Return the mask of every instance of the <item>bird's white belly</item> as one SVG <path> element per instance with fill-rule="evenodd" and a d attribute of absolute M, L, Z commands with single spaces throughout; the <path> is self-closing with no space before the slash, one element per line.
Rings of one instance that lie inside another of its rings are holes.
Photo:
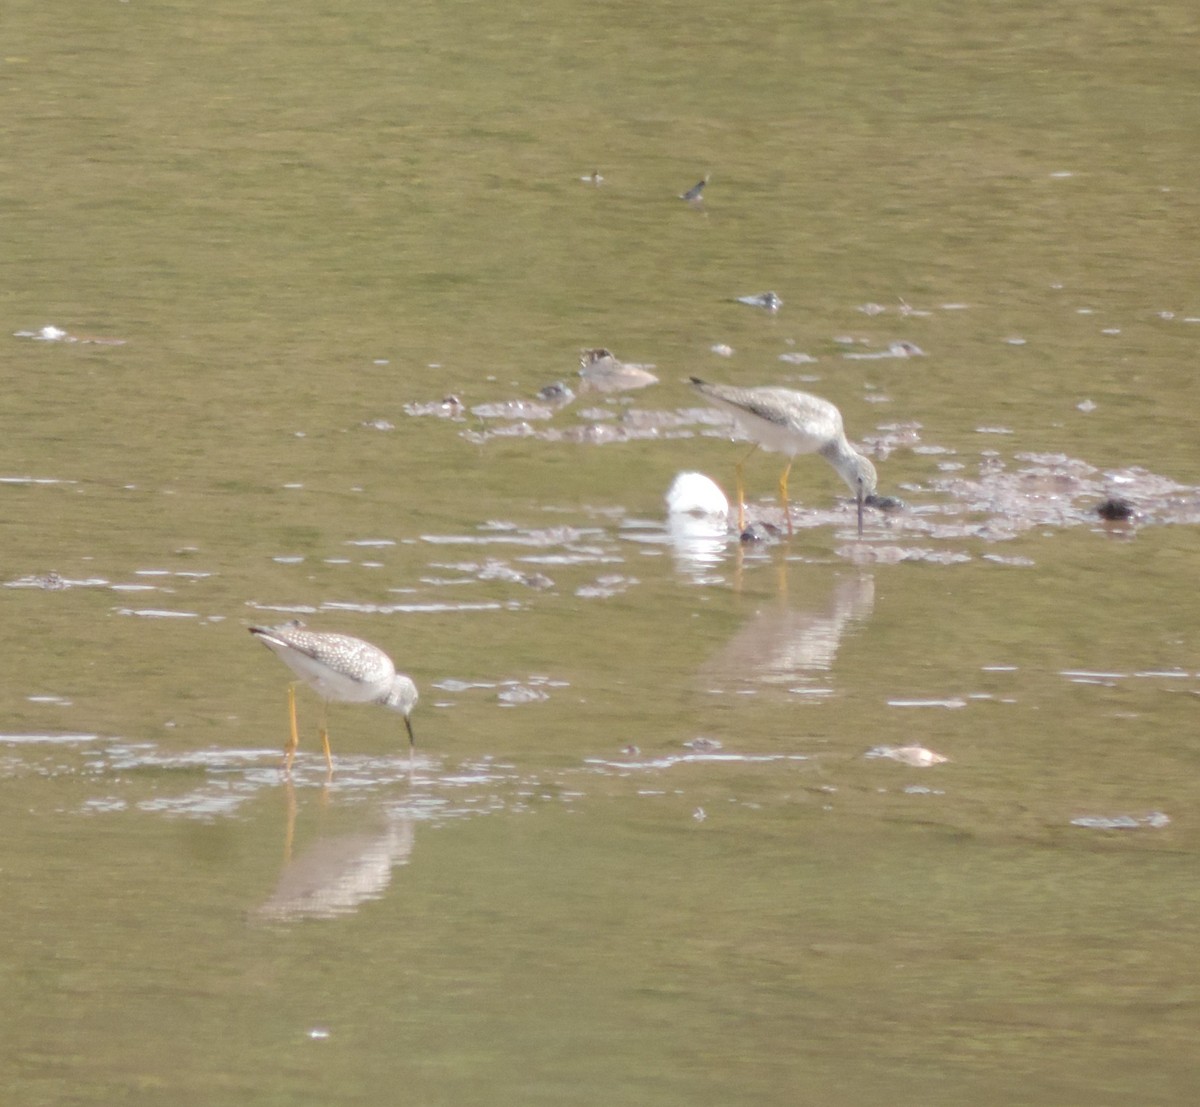
<path fill-rule="evenodd" d="M 382 689 L 376 684 L 366 683 L 338 674 L 325 673 L 318 679 L 309 679 L 310 684 L 318 694 L 327 699 L 347 703 L 365 703 L 379 698 Z"/>
<path fill-rule="evenodd" d="M 742 418 L 738 412 L 733 412 L 734 422 L 739 432 L 749 440 L 758 442 L 762 449 L 791 456 L 815 452 L 825 445 L 829 436 L 819 436 L 797 429 L 793 426 L 776 424 L 763 419 L 751 417 Z"/>

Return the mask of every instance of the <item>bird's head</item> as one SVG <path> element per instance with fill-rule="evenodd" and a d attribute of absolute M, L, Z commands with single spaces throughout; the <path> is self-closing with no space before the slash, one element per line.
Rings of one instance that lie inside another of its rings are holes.
<path fill-rule="evenodd" d="M 410 746 L 415 745 L 415 737 L 410 719 L 410 715 L 418 700 L 418 694 L 416 686 L 412 680 L 403 674 L 397 673 L 389 691 L 379 702 L 384 706 L 402 714 L 410 740 Z"/>
<path fill-rule="evenodd" d="M 856 498 L 866 501 L 875 494 L 877 483 L 877 474 L 874 466 L 870 459 L 863 455 L 856 453 L 848 475 L 847 482 L 855 493 Z"/>

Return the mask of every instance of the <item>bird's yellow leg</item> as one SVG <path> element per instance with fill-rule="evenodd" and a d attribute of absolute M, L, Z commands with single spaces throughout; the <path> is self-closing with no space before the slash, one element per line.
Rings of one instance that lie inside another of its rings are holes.
<path fill-rule="evenodd" d="M 298 734 L 295 695 L 295 684 L 291 683 L 288 687 L 288 701 L 290 728 L 289 737 L 285 747 L 284 755 L 285 763 L 285 771 L 290 772 L 299 740 Z"/>
<path fill-rule="evenodd" d="M 321 726 L 320 735 L 329 773 L 332 774 L 333 768 L 333 764 L 330 745 L 328 737 L 327 718 L 327 702 L 323 700 L 322 705 Z"/>
<path fill-rule="evenodd" d="M 743 469 L 745 464 L 758 448 L 758 443 L 754 443 L 750 450 L 735 466 L 738 508 L 738 532 L 740 536 L 745 531 L 745 507 L 744 492 Z"/>
<path fill-rule="evenodd" d="M 297 809 L 296 797 L 293 783 L 290 774 L 286 779 L 286 820 L 284 854 L 284 860 L 286 864 L 291 861 Z"/>
<path fill-rule="evenodd" d="M 789 538 L 793 533 L 787 491 L 787 485 L 788 479 L 792 465 L 792 459 L 788 459 L 790 460 L 780 476 L 779 486 L 781 502 L 787 526 L 787 531 Z"/>

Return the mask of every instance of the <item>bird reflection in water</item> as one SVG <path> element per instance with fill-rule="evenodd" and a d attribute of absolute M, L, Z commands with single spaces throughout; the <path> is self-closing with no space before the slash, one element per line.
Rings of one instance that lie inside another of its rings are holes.
<path fill-rule="evenodd" d="M 700 675 L 715 687 L 722 687 L 732 681 L 742 684 L 802 684 L 811 682 L 816 674 L 831 671 L 844 636 L 854 624 L 869 618 L 873 611 L 875 590 L 873 575 L 856 574 L 834 576 L 826 597 L 801 603 L 783 593 L 767 607 L 753 615 L 727 644 L 703 665 Z"/>
<path fill-rule="evenodd" d="M 286 922 L 304 919 L 329 919 L 353 913 L 365 902 L 381 898 L 390 884 L 394 868 L 408 862 L 415 844 L 414 820 L 407 811 L 389 811 L 372 830 L 320 838 L 293 860 L 292 853 L 297 807 L 293 782 L 287 778 L 285 785 L 287 800 L 287 818 L 284 864 L 275 888 L 269 898 L 252 912 L 252 917 L 259 922 Z"/>

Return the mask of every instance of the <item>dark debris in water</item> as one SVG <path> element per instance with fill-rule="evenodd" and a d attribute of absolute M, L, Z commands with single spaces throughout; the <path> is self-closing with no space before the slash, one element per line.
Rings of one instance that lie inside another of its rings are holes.
<path fill-rule="evenodd" d="M 544 403 L 553 404 L 559 406 L 564 406 L 575 400 L 575 392 L 561 380 L 540 388 L 537 394 L 537 398 Z"/>
<path fill-rule="evenodd" d="M 777 541 L 783 535 L 783 530 L 772 523 L 756 521 L 747 525 L 739 536 L 739 540 L 745 544 L 753 544 Z"/>
<path fill-rule="evenodd" d="M 1139 467 L 1102 471 L 1084 461 L 1059 454 L 1018 453 L 1014 456 L 1015 468 L 996 454 L 982 458 L 977 476 L 949 475 L 932 480 L 928 488 L 947 497 L 960 515 L 964 511 L 984 517 L 978 534 L 984 538 L 1005 539 L 1037 526 L 1070 526 L 1110 517 L 1095 506 L 1098 501 L 1115 505 L 1108 510 L 1125 520 L 1134 517 L 1123 513 L 1132 502 L 1112 495 L 1111 488 L 1116 485 L 1135 497 L 1140 509 L 1132 514 L 1142 521 L 1200 523 L 1200 495 L 1197 491 Z"/>
<path fill-rule="evenodd" d="M 1096 512 L 1101 518 L 1107 521 L 1127 521 L 1133 518 L 1137 512 L 1134 505 L 1127 500 L 1117 497 L 1109 497 L 1096 506 Z"/>

